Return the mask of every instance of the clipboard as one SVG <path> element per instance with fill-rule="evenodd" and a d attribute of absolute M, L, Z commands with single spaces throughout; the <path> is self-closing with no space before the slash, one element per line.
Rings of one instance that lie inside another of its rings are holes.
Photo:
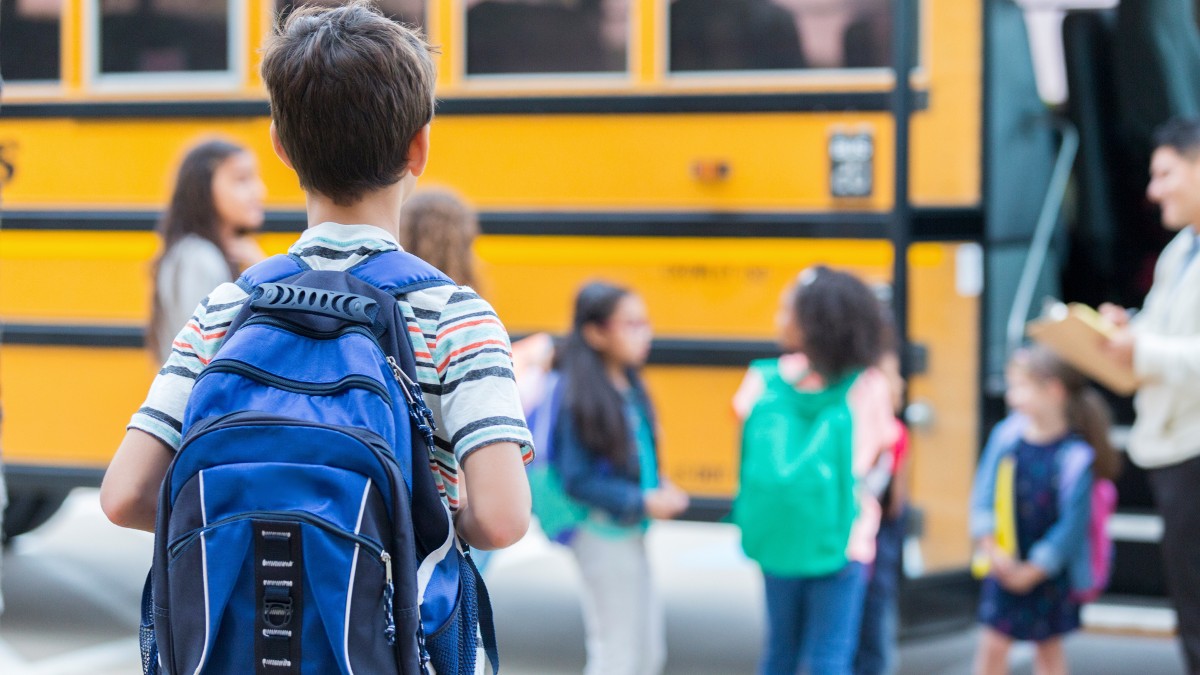
<path fill-rule="evenodd" d="M 1103 343 L 1118 330 L 1116 326 L 1102 317 L 1094 309 L 1079 303 L 1065 304 L 1059 303 L 1054 305 L 1040 318 L 1027 324 L 1027 333 L 1035 341 L 1051 350 L 1061 359 L 1106 388 L 1122 396 L 1129 396 L 1136 392 L 1140 382 L 1133 370 L 1117 363 L 1103 350 Z"/>

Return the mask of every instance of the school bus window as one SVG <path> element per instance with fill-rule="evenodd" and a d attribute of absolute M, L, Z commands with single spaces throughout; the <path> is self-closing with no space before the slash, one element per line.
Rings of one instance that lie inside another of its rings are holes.
<path fill-rule="evenodd" d="M 395 21 L 415 26 L 423 26 L 425 18 L 425 0 L 377 0 L 374 4 L 387 16 Z M 301 0 L 297 2 L 290 0 L 276 0 L 276 12 L 282 18 L 296 8 L 313 5 L 328 6 L 335 6 L 346 3 L 342 0 Z"/>
<path fill-rule="evenodd" d="M 229 49 L 230 29 L 228 0 L 100 0 L 100 47 L 99 70 L 100 74 L 123 74 L 177 72 L 223 72 L 231 69 Z"/>
<path fill-rule="evenodd" d="M 671 0 L 669 15 L 670 46 L 669 67 L 672 72 L 709 71 L 880 68 L 890 66 L 891 0 Z"/>
<path fill-rule="evenodd" d="M 5 80 L 10 82 L 33 81 L 50 81 L 60 79 L 60 28 L 62 12 L 62 0 L 7 0 L 0 3 L 0 70 Z"/>
<path fill-rule="evenodd" d="M 467 0 L 466 40 L 467 44 L 466 72 L 470 75 L 487 74 L 524 74 L 624 72 L 627 67 L 627 50 L 629 39 L 630 1 L 625 0 Z"/>

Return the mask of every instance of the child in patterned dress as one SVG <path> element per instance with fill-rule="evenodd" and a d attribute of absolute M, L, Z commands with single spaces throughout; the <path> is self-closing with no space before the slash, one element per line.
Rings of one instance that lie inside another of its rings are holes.
<path fill-rule="evenodd" d="M 978 675 L 1006 673 L 1009 648 L 1015 640 L 1036 642 L 1035 672 L 1042 675 L 1067 673 L 1063 638 L 1080 627 L 1080 606 L 1076 593 L 1090 588 L 1091 576 L 1087 540 L 1093 479 L 1113 477 L 1120 461 L 1108 440 L 1109 413 L 1105 402 L 1080 374 L 1043 347 L 1032 347 L 1018 351 L 1008 364 L 1006 401 L 1013 413 L 994 429 L 979 464 L 971 499 L 971 533 L 985 572 L 978 617 L 984 626 L 974 669 Z"/>

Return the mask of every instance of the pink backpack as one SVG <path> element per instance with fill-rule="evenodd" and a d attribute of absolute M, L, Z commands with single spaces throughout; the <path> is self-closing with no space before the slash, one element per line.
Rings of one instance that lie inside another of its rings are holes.
<path fill-rule="evenodd" d="M 1085 603 L 1095 601 L 1107 587 L 1111 571 L 1113 552 L 1113 544 L 1107 530 L 1108 520 L 1115 511 L 1117 502 L 1117 490 L 1112 481 L 1105 479 L 1094 480 L 1091 496 L 1091 516 L 1088 528 L 1087 544 L 1089 552 L 1091 575 L 1091 586 L 1085 590 L 1077 590 L 1072 593 L 1072 598 L 1078 602 Z"/>

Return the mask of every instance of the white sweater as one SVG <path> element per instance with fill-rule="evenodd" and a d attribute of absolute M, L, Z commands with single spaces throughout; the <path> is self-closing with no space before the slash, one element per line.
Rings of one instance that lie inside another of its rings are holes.
<path fill-rule="evenodd" d="M 1186 259 L 1195 233 L 1189 228 L 1180 233 L 1163 251 L 1156 266 L 1153 285 L 1142 310 L 1132 324 L 1135 335 L 1134 359 L 1136 371 L 1143 382 L 1135 398 L 1136 419 L 1130 440 L 1129 455 L 1136 464 L 1145 468 L 1156 468 L 1174 465 L 1200 455 L 1200 255 L 1189 263 Z"/>
<path fill-rule="evenodd" d="M 178 334 L 194 313 L 198 305 L 216 287 L 233 280 L 227 263 L 220 249 L 210 241 L 196 235 L 187 235 L 173 246 L 164 256 L 160 264 L 156 280 L 163 311 L 159 317 L 159 325 L 155 327 L 162 341 L 159 350 L 160 362 L 165 362 L 171 353 L 171 338 Z"/>

